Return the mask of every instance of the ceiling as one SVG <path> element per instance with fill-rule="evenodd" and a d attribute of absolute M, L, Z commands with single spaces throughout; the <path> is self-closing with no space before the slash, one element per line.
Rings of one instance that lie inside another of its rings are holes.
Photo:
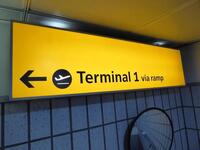
<path fill-rule="evenodd" d="M 27 2 L 26 0 L 0 0 L 0 5 L 3 5 L 11 7 L 15 7 L 18 9 L 22 9 L 28 6 L 28 10 L 42 12 L 53 15 L 64 17 L 95 24 L 122 30 L 138 34 L 161 39 L 182 43 L 189 43 L 197 41 L 200 41 L 200 0 L 156 0 L 152 1 L 148 0 L 31 0 Z"/>
<path fill-rule="evenodd" d="M 93 23 L 115 28 L 153 37 L 158 38 L 164 39 L 176 42 L 191 42 L 200 40 L 200 0 L 156 0 L 152 1 L 148 0 L 32 0 L 30 9 L 66 17 Z"/>

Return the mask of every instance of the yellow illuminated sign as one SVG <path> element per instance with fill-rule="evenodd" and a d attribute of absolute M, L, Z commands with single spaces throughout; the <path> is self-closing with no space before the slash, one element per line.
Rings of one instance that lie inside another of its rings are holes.
<path fill-rule="evenodd" d="M 92 93 L 138 89 L 178 86 L 185 85 L 181 59 L 179 50 L 164 48 L 127 41 L 92 35 L 44 27 L 13 22 L 12 53 L 12 99 L 22 99 L 39 97 L 58 96 Z"/>

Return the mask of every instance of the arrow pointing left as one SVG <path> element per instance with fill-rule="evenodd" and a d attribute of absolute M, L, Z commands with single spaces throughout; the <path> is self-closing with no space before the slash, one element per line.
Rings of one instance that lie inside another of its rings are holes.
<path fill-rule="evenodd" d="M 47 81 L 47 77 L 30 77 L 30 75 L 35 71 L 33 70 L 29 70 L 19 79 L 29 88 L 34 88 L 34 86 L 29 82 L 32 81 Z"/>

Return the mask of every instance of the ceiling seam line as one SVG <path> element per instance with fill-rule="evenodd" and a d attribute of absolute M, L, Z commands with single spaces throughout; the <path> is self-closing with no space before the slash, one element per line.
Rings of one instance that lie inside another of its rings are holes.
<path fill-rule="evenodd" d="M 23 21 L 26 22 L 27 22 L 28 15 L 29 9 L 30 11 L 30 6 L 31 0 L 27 0 L 26 3 L 26 7 L 24 13 Z"/>
<path fill-rule="evenodd" d="M 176 13 L 194 4 L 200 1 L 200 0 L 192 0 L 192 1 L 185 3 L 181 5 L 177 8 L 172 10 L 173 11 L 169 11 L 159 17 L 157 18 L 159 19 L 155 19 L 151 21 L 150 22 L 143 25 L 144 26 L 139 29 L 137 30 L 140 31 L 144 29 L 150 25 L 154 24 L 160 21 L 164 18 L 169 17 L 167 16 L 171 16 Z"/>

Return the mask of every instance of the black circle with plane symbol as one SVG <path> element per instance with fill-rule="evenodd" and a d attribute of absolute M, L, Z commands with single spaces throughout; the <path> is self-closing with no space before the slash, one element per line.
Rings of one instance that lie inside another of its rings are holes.
<path fill-rule="evenodd" d="M 54 84 L 57 88 L 64 89 L 70 86 L 70 85 L 72 81 L 72 77 L 71 75 L 67 70 L 63 69 L 61 69 L 57 70 L 54 74 L 53 73 L 52 80 Z"/>

